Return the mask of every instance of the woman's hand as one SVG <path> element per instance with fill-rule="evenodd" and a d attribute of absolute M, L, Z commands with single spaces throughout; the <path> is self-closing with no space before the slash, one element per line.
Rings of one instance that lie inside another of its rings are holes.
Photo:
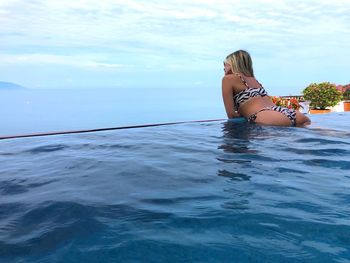
<path fill-rule="evenodd" d="M 239 113 L 238 111 L 234 111 L 232 119 L 233 118 L 237 118 L 242 117 Z"/>

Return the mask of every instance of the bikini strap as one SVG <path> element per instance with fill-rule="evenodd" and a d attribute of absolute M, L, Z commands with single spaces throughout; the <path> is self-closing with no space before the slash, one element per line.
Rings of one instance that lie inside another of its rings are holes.
<path fill-rule="evenodd" d="M 263 88 L 262 84 L 256 79 L 255 79 L 262 88 Z"/>
<path fill-rule="evenodd" d="M 249 88 L 248 84 L 247 83 L 241 75 L 237 73 L 233 72 L 234 74 L 239 76 L 244 85 L 248 88 Z"/>

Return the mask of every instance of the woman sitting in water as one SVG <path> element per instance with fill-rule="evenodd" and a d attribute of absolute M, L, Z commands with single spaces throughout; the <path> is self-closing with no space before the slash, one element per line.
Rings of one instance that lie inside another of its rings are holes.
<path fill-rule="evenodd" d="M 254 76 L 251 57 L 247 51 L 239 50 L 227 56 L 224 62 L 224 67 L 225 75 L 222 80 L 222 94 L 225 107 L 228 118 L 240 117 L 242 116 L 248 119 L 248 122 L 268 125 L 287 126 L 303 126 L 311 123 L 310 119 L 298 111 L 278 106 L 277 106 L 272 102 L 263 86 L 256 80 Z"/>

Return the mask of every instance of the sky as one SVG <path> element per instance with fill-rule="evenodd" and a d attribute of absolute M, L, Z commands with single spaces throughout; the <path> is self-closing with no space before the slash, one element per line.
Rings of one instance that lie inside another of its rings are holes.
<path fill-rule="evenodd" d="M 252 57 L 256 77 L 271 94 L 276 95 L 298 95 L 309 83 L 328 81 L 338 84 L 350 83 L 349 71 L 350 15 L 350 1 L 346 0 L 249 0 L 221 0 L 213 1 L 203 0 L 181 1 L 130 0 L 126 1 L 111 0 L 0 0 L 0 81 L 14 82 L 29 88 L 51 89 L 122 88 L 196 88 L 201 89 L 220 88 L 223 74 L 223 61 L 227 54 L 239 49 L 247 50 Z"/>

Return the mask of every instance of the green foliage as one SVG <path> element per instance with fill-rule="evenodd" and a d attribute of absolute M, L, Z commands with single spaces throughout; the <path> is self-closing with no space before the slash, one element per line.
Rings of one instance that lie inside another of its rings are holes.
<path fill-rule="evenodd" d="M 350 88 L 346 90 L 343 94 L 343 99 L 346 100 L 350 100 Z"/>
<path fill-rule="evenodd" d="M 315 109 L 326 109 L 326 107 L 329 107 L 337 105 L 342 99 L 342 94 L 341 92 L 337 90 L 335 85 L 330 83 L 331 82 L 324 82 L 317 84 L 318 83 L 313 83 L 311 84 L 303 90 L 304 99 L 307 100 L 311 101 L 310 106 Z"/>

